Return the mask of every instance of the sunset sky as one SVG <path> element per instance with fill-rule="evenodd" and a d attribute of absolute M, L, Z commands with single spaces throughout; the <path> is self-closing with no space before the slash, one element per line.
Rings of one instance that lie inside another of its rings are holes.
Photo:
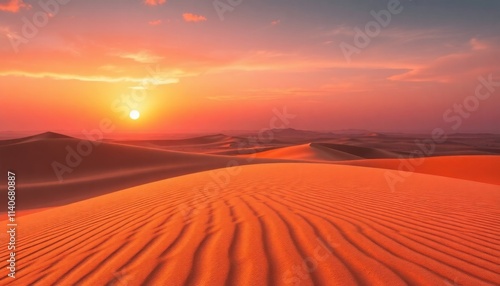
<path fill-rule="evenodd" d="M 487 0 L 400 1 L 400 13 L 392 14 L 389 23 L 348 61 L 341 48 L 342 43 L 353 45 L 357 27 L 364 31 L 366 23 L 375 20 L 370 12 L 385 9 L 390 1 L 366 0 L 241 0 L 221 1 L 163 0 L 57 1 L 0 0 L 0 131 L 74 131 L 97 128 L 102 118 L 109 118 L 122 132 L 217 132 L 225 130 L 257 130 L 268 127 L 275 108 L 297 115 L 288 127 L 312 130 L 368 129 L 373 131 L 428 132 L 437 127 L 453 132 L 500 132 L 500 1 Z M 491 75 L 497 84 L 488 99 L 480 100 L 477 110 L 463 117 L 463 124 L 455 131 L 443 117 L 447 110 L 474 95 L 480 77 L 487 79 Z M 140 111 L 142 116 L 136 122 L 123 115 L 132 107 Z M 137 97 L 127 100 L 122 98 L 136 93 Z M 45 10 L 39 3 L 51 3 Z"/>

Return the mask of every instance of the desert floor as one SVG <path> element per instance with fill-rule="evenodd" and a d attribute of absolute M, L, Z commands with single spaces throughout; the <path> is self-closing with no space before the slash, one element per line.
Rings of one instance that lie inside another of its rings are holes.
<path fill-rule="evenodd" d="M 302 133 L 296 130 L 285 130 L 272 141 L 257 146 L 245 143 L 245 136 L 212 135 L 181 140 L 111 141 L 92 143 L 92 148 L 60 182 L 54 172 L 53 162 L 66 162 L 69 149 L 77 150 L 81 140 L 54 133 L 47 133 L 25 138 L 0 141 L 1 171 L 15 170 L 17 177 L 17 212 L 16 279 L 7 277 L 7 249 L 1 252 L 3 274 L 0 279 L 0 285 L 500 285 L 500 139 L 494 136 L 478 135 L 460 135 L 435 146 L 431 156 L 412 161 L 405 158 L 416 148 L 414 142 L 423 138 L 398 135 L 365 134 L 361 136 Z M 6 190 L 2 188 L 2 204 L 6 205 Z M 2 223 L 6 225 L 6 207 L 2 212 Z M 8 237 L 4 234 L 0 239 L 6 246 Z"/>

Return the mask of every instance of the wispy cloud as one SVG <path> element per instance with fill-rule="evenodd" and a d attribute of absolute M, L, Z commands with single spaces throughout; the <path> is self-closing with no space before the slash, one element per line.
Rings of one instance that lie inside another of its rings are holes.
<path fill-rule="evenodd" d="M 484 50 L 489 48 L 489 45 L 484 41 L 482 41 L 476 38 L 472 38 L 469 42 L 473 50 Z"/>
<path fill-rule="evenodd" d="M 122 72 L 125 70 L 122 68 L 118 67 L 114 65 L 105 65 L 98 67 L 98 69 L 106 71 L 117 72 Z"/>
<path fill-rule="evenodd" d="M 442 28 L 404 28 L 388 27 L 381 32 L 379 36 L 385 40 L 390 40 L 391 43 L 396 42 L 400 43 L 403 42 L 414 42 L 426 40 L 440 39 L 447 38 L 451 38 L 457 35 L 456 32 L 450 29 Z M 332 29 L 326 30 L 320 37 L 325 37 L 331 40 L 341 38 L 339 39 L 353 38 L 357 33 L 355 27 L 352 27 L 343 25 L 339 25 Z"/>
<path fill-rule="evenodd" d="M 9 27 L 4 26 L 0 26 L 0 35 L 5 37 L 9 39 L 13 38 L 15 33 L 11 31 Z"/>
<path fill-rule="evenodd" d="M 172 78 L 155 76 L 154 78 L 123 77 L 113 77 L 101 75 L 88 75 L 66 74 L 62 73 L 42 72 L 7 71 L 3 71 L 5 72 L 0 72 L 0 77 L 11 76 L 25 77 L 38 79 L 42 79 L 46 78 L 56 80 L 73 80 L 87 82 L 93 82 L 116 83 L 122 82 L 135 83 L 148 83 L 158 85 L 163 85 L 176 83 L 180 82 L 178 78 Z"/>
<path fill-rule="evenodd" d="M 160 25 L 162 22 L 162 20 L 160 19 L 156 20 L 153 20 L 148 22 L 149 25 L 154 26 Z"/>
<path fill-rule="evenodd" d="M 208 96 L 207 99 L 215 101 L 252 101 L 271 100 L 280 98 L 283 96 L 277 95 L 221 95 L 219 96 Z"/>
<path fill-rule="evenodd" d="M 165 1 L 167 0 L 144 0 L 144 2 L 146 5 L 153 6 L 161 5 L 167 2 Z"/>
<path fill-rule="evenodd" d="M 485 73 L 498 72 L 500 64 L 497 51 L 500 44 L 492 42 L 482 41 L 474 38 L 469 41 L 470 47 L 468 51 L 457 52 L 442 56 L 434 60 L 419 66 L 404 73 L 390 77 L 389 80 L 402 81 L 425 82 L 438 82 L 442 83 L 459 82 L 468 79 L 475 79 L 478 74 Z"/>
<path fill-rule="evenodd" d="M 23 0 L 3 0 L 1 1 L 0 2 L 0 11 L 15 13 L 19 12 L 20 10 L 24 8 L 27 9 L 31 8 L 31 5 L 30 4 L 26 4 Z"/>
<path fill-rule="evenodd" d="M 122 52 L 114 53 L 113 55 L 123 58 L 128 59 L 130 59 L 140 63 L 156 63 L 163 59 L 163 57 L 156 55 L 153 54 L 148 51 L 139 51 L 141 52 L 134 53 L 130 53 Z"/>
<path fill-rule="evenodd" d="M 200 22 L 205 21 L 208 19 L 204 16 L 191 13 L 184 13 L 183 15 L 183 19 L 187 22 Z"/>

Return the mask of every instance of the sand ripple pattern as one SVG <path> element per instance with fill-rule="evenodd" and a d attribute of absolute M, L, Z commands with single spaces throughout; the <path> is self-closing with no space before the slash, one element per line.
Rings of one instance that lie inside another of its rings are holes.
<path fill-rule="evenodd" d="M 4 276 L 0 280 L 1 285 L 290 285 L 499 285 L 500 278 L 500 186 L 414 173 L 394 192 L 390 192 L 385 181 L 383 170 L 357 167 L 314 164 L 264 164 L 241 167 L 240 174 L 230 177 L 223 189 L 203 192 L 203 188 L 220 170 L 198 173 L 152 183 L 18 218 L 18 269 L 16 281 Z M 2 251 L 2 261 L 7 259 Z M 2 262 L 2 270 L 8 265 Z"/>

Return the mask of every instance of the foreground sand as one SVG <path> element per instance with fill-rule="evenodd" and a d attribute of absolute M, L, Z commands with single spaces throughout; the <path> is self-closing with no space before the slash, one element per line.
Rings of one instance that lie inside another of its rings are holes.
<path fill-rule="evenodd" d="M 385 169 L 301 163 L 296 164 L 262 164 L 228 170 L 222 169 L 187 175 L 140 186 L 28 215 L 19 218 L 18 276 L 14 285 L 105 285 L 268 285 L 494 285 L 500 282 L 500 191 L 499 186 L 431 175 L 413 174 L 392 193 L 384 178 Z M 0 278 L 0 284 L 8 284 L 10 278 Z M 223 189 L 217 187 L 213 182 L 224 185 Z"/>

